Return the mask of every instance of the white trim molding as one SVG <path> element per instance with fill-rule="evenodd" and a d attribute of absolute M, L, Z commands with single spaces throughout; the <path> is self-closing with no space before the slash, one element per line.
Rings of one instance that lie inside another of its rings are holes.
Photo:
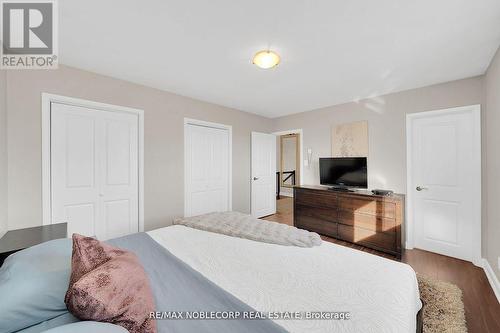
<path fill-rule="evenodd" d="M 300 168 L 299 181 L 299 185 L 303 185 L 304 183 L 304 175 L 303 177 L 304 171 L 304 162 L 303 155 L 304 157 L 303 138 L 303 130 L 301 129 L 295 129 L 291 130 L 287 130 L 270 133 L 276 135 L 277 137 L 282 135 L 293 134 L 299 134 L 299 138 L 300 154 L 299 159 L 300 157 Z"/>
<path fill-rule="evenodd" d="M 138 209 L 139 231 L 144 231 L 144 110 L 92 101 L 47 93 L 42 93 L 41 99 L 42 103 L 41 107 L 42 117 L 42 221 L 43 225 L 51 224 L 52 220 L 51 207 L 51 104 L 54 103 L 83 107 L 97 110 L 113 112 L 130 113 L 134 114 L 138 116 L 138 170 L 139 174 L 138 185 L 139 192 L 138 197 L 139 205 Z"/>
<path fill-rule="evenodd" d="M 490 285 L 494 292 L 499 303 L 500 303 L 500 282 L 497 277 L 494 271 L 490 265 L 487 259 L 483 258 L 482 261 L 482 267 L 490 284 Z"/>
<path fill-rule="evenodd" d="M 478 176 L 479 180 L 475 184 L 473 190 L 476 200 L 472 203 L 475 219 L 473 222 L 476 227 L 475 233 L 473 236 L 475 245 L 472 256 L 472 263 L 477 266 L 482 268 L 481 241 L 481 201 L 481 130 L 481 105 L 472 105 L 424 112 L 412 113 L 406 115 L 406 172 L 407 170 L 406 189 L 406 249 L 412 249 L 414 246 L 414 232 L 413 209 L 412 205 L 413 201 L 413 190 L 412 167 L 413 163 L 411 154 L 410 154 L 413 142 L 411 133 L 413 120 L 423 117 L 445 115 L 460 112 L 471 112 L 473 115 L 474 126 L 475 130 L 474 135 L 473 149 L 474 155 L 470 158 L 475 162 L 474 169 L 474 173 Z"/>
<path fill-rule="evenodd" d="M 229 138 L 229 159 L 228 157 L 229 162 L 228 171 L 229 169 L 228 198 L 228 210 L 232 212 L 232 185 L 233 181 L 232 172 L 233 161 L 232 154 L 232 143 L 233 139 L 232 134 L 232 126 L 218 123 L 205 121 L 189 118 L 184 118 L 183 130 L 184 132 L 184 216 L 188 215 L 187 211 L 187 207 L 186 203 L 188 199 L 187 191 L 186 189 L 188 182 L 188 174 L 186 169 L 188 164 L 187 159 L 187 136 L 186 125 L 194 125 L 207 127 L 212 128 L 228 130 Z"/>

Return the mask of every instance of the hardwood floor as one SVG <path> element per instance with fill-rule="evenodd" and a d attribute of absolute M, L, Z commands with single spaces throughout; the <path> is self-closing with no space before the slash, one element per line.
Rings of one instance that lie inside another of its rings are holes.
<path fill-rule="evenodd" d="M 500 332 L 500 305 L 495 296 L 493 291 L 490 286 L 483 269 L 479 268 L 468 262 L 453 258 L 417 249 L 412 250 L 406 250 L 401 261 L 410 265 L 417 273 L 456 284 L 463 292 L 463 298 L 465 309 L 467 324 L 469 333 L 496 333 Z M 264 218 L 267 220 L 293 225 L 293 199 L 285 197 L 277 201 L 277 214 Z M 373 250 L 327 237 L 322 236 L 323 240 L 331 242 L 384 257 L 396 261 L 395 257 Z"/>

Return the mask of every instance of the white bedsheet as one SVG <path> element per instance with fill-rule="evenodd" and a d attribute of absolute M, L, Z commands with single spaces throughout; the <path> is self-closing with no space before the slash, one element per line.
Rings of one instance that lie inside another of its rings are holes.
<path fill-rule="evenodd" d="M 227 236 L 176 225 L 147 232 L 152 238 L 184 262 L 213 282 L 256 310 L 265 312 L 286 311 L 350 311 L 352 319 L 348 320 L 275 320 L 278 324 L 291 332 L 409 332 L 414 333 L 416 329 L 416 315 L 421 306 L 416 276 L 412 268 L 407 265 L 324 241 L 321 246 L 306 248 L 276 245 Z"/>

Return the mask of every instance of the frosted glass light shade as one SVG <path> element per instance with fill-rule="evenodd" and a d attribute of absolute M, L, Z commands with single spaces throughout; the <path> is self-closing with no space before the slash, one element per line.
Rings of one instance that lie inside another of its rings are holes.
<path fill-rule="evenodd" d="M 280 56 L 276 53 L 272 51 L 267 50 L 263 50 L 256 53 L 253 59 L 253 64 L 254 64 L 260 68 L 264 69 L 268 69 L 272 68 L 276 66 L 280 63 Z"/>

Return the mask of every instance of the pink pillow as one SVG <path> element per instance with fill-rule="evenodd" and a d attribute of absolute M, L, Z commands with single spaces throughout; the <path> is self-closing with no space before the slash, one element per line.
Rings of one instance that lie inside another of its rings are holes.
<path fill-rule="evenodd" d="M 73 234 L 72 268 L 69 287 L 65 299 L 66 306 L 71 313 L 80 319 L 112 323 L 123 327 L 132 333 L 156 333 L 156 322 L 149 318 L 149 313 L 155 311 L 153 298 L 147 276 L 138 259 L 133 253 L 113 247 L 90 237 L 85 237 L 77 234 Z"/>

